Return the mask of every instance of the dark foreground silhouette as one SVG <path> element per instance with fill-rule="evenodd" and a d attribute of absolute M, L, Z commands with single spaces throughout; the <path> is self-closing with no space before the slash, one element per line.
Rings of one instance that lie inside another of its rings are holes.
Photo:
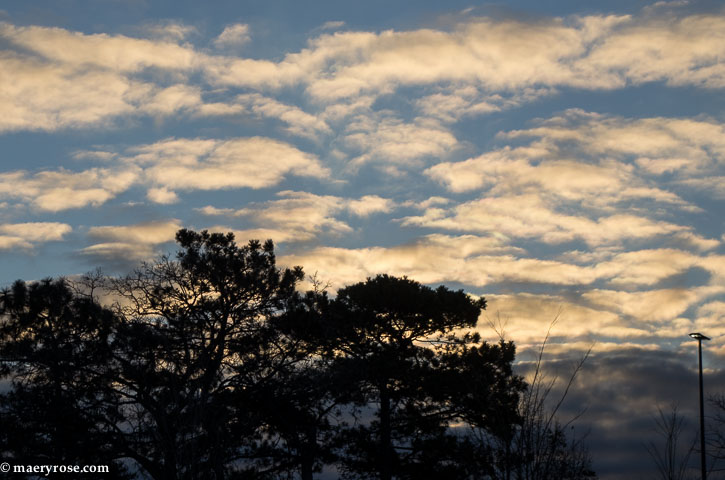
<path fill-rule="evenodd" d="M 97 478 L 210 479 L 312 479 L 318 471 L 345 478 L 414 479 L 593 479 L 586 450 L 533 408 L 521 409 L 531 387 L 511 371 L 516 351 L 513 342 L 485 343 L 472 331 L 486 302 L 443 286 L 433 289 L 406 278 L 381 275 L 341 289 L 333 299 L 317 288 L 302 294 L 295 289 L 304 276 L 301 268 L 278 269 L 271 241 L 237 246 L 232 235 L 182 230 L 176 234 L 180 249 L 175 258 L 163 257 L 122 278 L 87 277 L 77 282 L 50 279 L 30 284 L 19 281 L 0 295 L 0 358 L 4 385 L 0 399 L 0 458 L 13 464 L 112 465 L 111 472 Z"/>

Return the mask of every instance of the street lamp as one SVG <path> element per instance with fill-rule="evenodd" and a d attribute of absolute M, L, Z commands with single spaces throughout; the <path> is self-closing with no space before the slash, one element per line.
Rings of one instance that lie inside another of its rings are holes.
<path fill-rule="evenodd" d="M 702 340 L 710 340 L 710 338 L 700 333 L 690 333 L 689 336 L 698 340 L 699 374 L 699 391 L 700 413 L 700 433 L 701 455 L 701 476 L 702 480 L 706 480 L 706 461 L 705 446 L 704 423 L 704 412 L 703 389 L 702 358 Z"/>

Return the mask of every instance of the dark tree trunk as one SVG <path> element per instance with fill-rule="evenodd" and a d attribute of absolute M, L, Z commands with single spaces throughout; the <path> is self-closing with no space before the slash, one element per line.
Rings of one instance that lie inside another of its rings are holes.
<path fill-rule="evenodd" d="M 383 384 L 380 389 L 380 463 L 379 467 L 381 480 L 392 480 L 392 459 L 391 436 L 391 423 L 390 400 L 390 394 L 386 384 Z"/>
<path fill-rule="evenodd" d="M 313 480 L 314 458 L 317 445 L 317 430 L 313 424 L 308 430 L 301 454 L 301 480 Z"/>

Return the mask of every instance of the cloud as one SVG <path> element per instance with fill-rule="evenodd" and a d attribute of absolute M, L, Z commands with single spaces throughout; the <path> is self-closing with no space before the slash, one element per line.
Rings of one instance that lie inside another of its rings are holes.
<path fill-rule="evenodd" d="M 79 158 L 99 159 L 104 162 L 111 157 L 119 166 L 115 168 L 93 168 L 77 171 L 63 169 L 29 172 L 20 170 L 0 174 L 0 199 L 19 199 L 39 210 L 56 212 L 68 209 L 101 205 L 135 185 L 148 185 L 147 197 L 154 203 L 167 204 L 179 201 L 175 190 L 218 190 L 234 188 L 263 188 L 275 185 L 289 175 L 324 179 L 329 178 L 330 172 L 314 155 L 304 152 L 285 142 L 262 137 L 223 139 L 167 139 L 151 144 L 132 147 L 121 153 L 101 152 L 96 156 L 93 151 L 83 152 Z"/>
<path fill-rule="evenodd" d="M 650 322 L 659 323 L 674 320 L 694 304 L 713 295 L 722 294 L 725 290 L 722 286 L 705 286 L 703 287 L 662 289 L 639 292 L 622 291 L 595 289 L 584 293 L 582 297 L 593 305 L 603 309 L 631 317 L 639 322 Z"/>
<path fill-rule="evenodd" d="M 674 209 L 696 213 L 703 212 L 702 208 L 685 200 L 671 189 L 679 191 L 690 182 L 699 185 L 699 180 L 677 180 L 673 183 L 661 181 L 662 170 L 656 165 L 677 166 L 683 176 L 711 177 L 713 172 L 721 170 L 725 152 L 721 144 L 725 134 L 723 125 L 707 120 L 655 118 L 629 119 L 572 110 L 546 120 L 539 120 L 534 128 L 499 133 L 499 138 L 510 141 L 531 139 L 530 143 L 516 146 L 508 145 L 459 162 L 441 162 L 425 170 L 425 174 L 455 193 L 480 191 L 479 198 L 446 209 L 435 206 L 425 210 L 422 215 L 406 217 L 402 224 L 464 232 L 486 233 L 497 232 L 511 237 L 533 239 L 552 244 L 582 239 L 591 246 L 614 245 L 623 241 L 668 236 L 673 245 L 683 245 L 703 251 L 717 247 L 721 242 L 695 234 L 692 227 L 673 223 L 662 218 L 673 217 Z"/>
<path fill-rule="evenodd" d="M 725 16 L 714 14 L 675 17 L 666 12 L 644 11 L 636 16 L 599 16 L 556 18 L 525 21 L 510 19 L 471 18 L 453 25 L 449 30 L 421 29 L 402 31 L 328 33 L 310 38 L 306 47 L 277 61 L 203 52 L 183 42 L 193 28 L 172 22 L 151 28 L 154 39 L 104 34 L 88 34 L 57 28 L 0 23 L 0 36 L 8 47 L 0 57 L 0 69 L 5 72 L 0 106 L 5 114 L 0 121 L 0 131 L 106 126 L 115 118 L 137 114 L 166 115 L 182 112 L 192 115 L 225 115 L 241 113 L 241 106 L 223 101 L 205 102 L 203 98 L 219 87 L 243 87 L 269 93 L 284 87 L 304 87 L 312 100 L 323 106 L 388 94 L 405 87 L 423 87 L 411 100 L 421 113 L 444 122 L 454 122 L 463 116 L 481 114 L 530 102 L 565 86 L 590 90 L 611 89 L 654 82 L 710 88 L 725 87 L 724 41 Z M 297 106 L 284 106 L 275 98 L 255 107 L 288 123 L 294 134 L 310 135 L 309 130 L 294 130 L 300 121 L 309 126 L 310 121 Z M 431 142 L 416 140 L 409 143 L 414 156 L 437 155 L 451 147 L 445 130 L 418 125 L 430 129 Z M 214 43 L 225 48 L 245 44 L 249 39 L 249 27 L 244 24 L 228 25 Z M 401 126 L 389 124 L 393 143 L 379 137 L 375 143 L 390 146 L 410 134 Z M 677 159 L 671 157 L 669 166 L 660 161 L 651 169 L 680 169 Z M 370 143 L 354 131 L 353 143 Z M 361 135 L 375 135 L 369 129 Z M 325 131 L 318 123 L 316 131 Z"/>
<path fill-rule="evenodd" d="M 210 72 L 212 81 L 232 85 L 276 87 L 299 82 L 307 83 L 308 93 L 319 99 L 328 101 L 370 93 L 389 93 L 401 86 L 422 86 L 444 84 L 472 85 L 488 92 L 507 92 L 538 86 L 592 89 L 614 89 L 625 85 L 662 81 L 675 85 L 694 85 L 715 88 L 725 86 L 725 68 L 721 62 L 725 18 L 717 15 L 698 15 L 676 18 L 644 13 L 638 16 L 598 16 L 559 18 L 529 22 L 511 19 L 477 18 L 459 23 L 450 31 L 422 29 L 408 31 L 360 32 L 340 32 L 311 39 L 308 48 L 288 55 L 280 63 L 231 60 L 220 64 Z"/>
<path fill-rule="evenodd" d="M 26 240 L 22 238 L 15 236 L 4 235 L 0 235 L 0 251 L 7 250 L 29 250 L 32 248 L 32 244 Z"/>
<path fill-rule="evenodd" d="M 217 190 L 235 188 L 251 188 L 258 189 L 275 185 L 288 175 L 292 175 L 322 179 L 329 178 L 329 170 L 320 163 L 316 156 L 306 153 L 287 143 L 263 137 L 251 137 L 226 140 L 196 139 L 167 139 L 151 144 L 134 147 L 127 151 L 126 161 L 142 167 L 145 181 L 157 189 L 163 189 L 167 197 L 173 190 Z"/>
<path fill-rule="evenodd" d="M 323 196 L 300 192 L 283 191 L 276 194 L 283 199 L 267 202 L 262 205 L 245 208 L 235 211 L 235 215 L 253 218 L 256 224 L 269 226 L 288 233 L 297 241 L 309 240 L 323 233 L 334 236 L 353 231 L 347 223 L 334 218 L 334 214 L 339 212 L 345 207 L 338 202 L 339 198 L 332 196 Z"/>
<path fill-rule="evenodd" d="M 486 197 L 468 202 L 461 203 L 449 209 L 429 208 L 422 215 L 405 217 L 402 222 L 403 225 L 416 226 L 462 232 L 471 232 L 489 234 L 500 234 L 510 237 L 533 239 L 546 243 L 555 244 L 577 240 L 582 240 L 591 246 L 614 244 L 626 240 L 641 239 L 683 233 L 692 233 L 690 228 L 662 221 L 654 221 L 640 216 L 624 214 L 605 215 L 592 219 L 582 215 L 559 213 L 537 194 L 524 194 L 498 197 Z"/>
<path fill-rule="evenodd" d="M 98 67 L 108 71 L 121 72 L 136 72 L 151 67 L 184 71 L 194 68 L 200 61 L 199 55 L 190 47 L 182 46 L 172 42 L 141 39 L 117 35 L 98 34 L 88 35 L 59 28 L 52 28 L 35 26 L 19 27 L 4 23 L 0 27 L 0 36 L 12 44 L 32 52 L 41 58 L 58 65 L 80 68 Z"/>
<path fill-rule="evenodd" d="M 72 227 L 68 224 L 55 222 L 25 222 L 27 223 L 4 224 L 0 224 L 0 250 L 16 250 L 20 249 L 27 250 L 32 249 L 34 245 L 51 241 L 58 241 L 63 239 L 66 235 L 72 231 Z"/>
<path fill-rule="evenodd" d="M 165 188 L 150 188 L 147 193 L 147 198 L 151 201 L 155 203 L 162 204 L 170 204 L 175 203 L 179 201 L 179 197 L 176 193 Z"/>
<path fill-rule="evenodd" d="M 537 348 L 544 340 L 549 329 L 551 346 L 562 343 L 570 346 L 569 351 L 575 350 L 578 341 L 583 343 L 585 351 L 595 340 L 631 338 L 644 338 L 651 335 L 651 331 L 641 328 L 632 328 L 616 313 L 572 302 L 571 298 L 554 294 L 515 293 L 484 295 L 488 302 L 487 310 L 479 321 L 478 329 L 485 338 L 494 338 L 502 332 L 506 338 L 514 340 L 521 349 Z"/>
<path fill-rule="evenodd" d="M 248 25 L 244 24 L 233 24 L 225 27 L 221 34 L 214 40 L 214 45 L 219 48 L 238 47 L 248 43 L 251 39 Z"/>
<path fill-rule="evenodd" d="M 140 111 L 156 116 L 168 116 L 176 112 L 187 111 L 203 111 L 202 108 L 203 103 L 200 88 L 178 84 L 161 89 L 155 90 L 152 95 L 149 95 L 148 100 L 143 102 L 139 107 Z M 207 105 L 207 114 L 209 108 Z"/>
<path fill-rule="evenodd" d="M 525 192 L 536 192 L 561 202 L 577 202 L 588 208 L 611 209 L 618 204 L 637 201 L 639 205 L 647 201 L 672 205 L 685 210 L 696 211 L 700 209 L 685 201 L 676 194 L 658 187 L 656 183 L 640 177 L 630 164 L 605 158 L 591 163 L 583 159 L 577 160 L 560 157 L 570 156 L 569 152 L 554 151 L 536 145 L 521 147 L 504 147 L 461 162 L 443 162 L 426 169 L 425 174 L 445 185 L 453 192 L 462 192 L 487 189 L 493 194 L 507 194 Z"/>
<path fill-rule="evenodd" d="M 572 83 L 575 79 L 569 68 L 562 64 L 564 60 L 582 54 L 585 47 L 576 28 L 567 27 L 558 22 L 547 24 L 530 24 L 515 22 L 498 22 L 487 19 L 479 19 L 473 22 L 458 24 L 453 32 L 424 29 L 404 32 L 388 31 L 366 36 L 358 32 L 319 37 L 314 43 L 314 55 L 334 57 L 333 68 L 311 81 L 308 90 L 313 96 L 328 100 L 373 92 L 390 92 L 400 85 L 426 85 L 457 82 L 479 86 L 486 90 L 511 90 L 537 84 L 553 84 Z M 517 38 L 517 42 L 510 42 L 510 38 Z"/>
<path fill-rule="evenodd" d="M 694 191 L 703 191 L 708 193 L 718 199 L 725 199 L 725 175 L 710 175 L 710 176 L 699 178 L 682 179 L 677 182 Z"/>
<path fill-rule="evenodd" d="M 138 180 L 139 171 L 134 167 L 120 169 L 94 168 L 77 172 L 69 171 L 64 169 L 31 173 L 24 171 L 17 171 L 5 173 L 0 173 L 0 198 L 18 198 L 32 205 L 35 209 L 55 212 L 68 209 L 85 207 L 89 205 L 96 206 L 100 205 L 127 189 Z"/>
<path fill-rule="evenodd" d="M 441 89 L 441 91 L 422 97 L 414 102 L 419 111 L 429 117 L 437 118 L 446 123 L 454 123 L 464 117 L 483 115 L 518 106 L 525 103 L 529 103 L 541 97 L 553 95 L 555 90 L 545 87 L 539 88 L 529 87 L 510 92 L 486 94 L 471 84 L 463 87 L 455 86 Z"/>
<path fill-rule="evenodd" d="M 376 195 L 367 195 L 355 200 L 350 200 L 347 206 L 348 210 L 355 215 L 361 217 L 367 217 L 375 213 L 386 213 L 391 211 L 395 205 L 393 201 L 389 199 L 380 197 Z"/>
<path fill-rule="evenodd" d="M 309 271 L 317 271 L 321 278 L 331 281 L 336 288 L 346 284 L 353 283 L 382 272 L 400 276 L 405 275 L 428 284 L 451 282 L 477 287 L 499 284 L 518 283 L 533 283 L 567 285 L 586 285 L 598 279 L 597 272 L 591 267 L 574 265 L 556 261 L 524 257 L 522 249 L 509 245 L 499 237 L 466 235 L 454 236 L 431 234 L 417 239 L 411 243 L 390 247 L 368 247 L 362 248 L 318 247 L 302 252 L 286 255 L 280 260 L 289 265 L 303 265 Z"/>
<path fill-rule="evenodd" d="M 131 225 L 119 226 L 105 226 L 91 227 L 88 233 L 91 237 L 108 241 L 121 242 L 127 242 L 137 244 L 158 244 L 173 241 L 175 234 L 180 228 L 180 220 L 172 220 L 148 222 Z"/>
<path fill-rule="evenodd" d="M 320 30 L 336 30 L 341 28 L 345 26 L 345 22 L 343 21 L 328 21 L 319 27 Z"/>
<path fill-rule="evenodd" d="M 532 139 L 528 145 L 503 147 L 460 162 L 442 162 L 427 169 L 424 173 L 454 192 L 489 190 L 495 194 L 535 191 L 561 202 L 576 202 L 588 208 L 604 209 L 635 202 L 641 208 L 644 203 L 666 204 L 693 212 L 701 210 L 672 191 L 663 189 L 660 175 L 676 169 L 680 176 L 675 185 L 701 185 L 705 183 L 716 189 L 715 181 L 685 178 L 689 176 L 711 178 L 714 171 L 721 170 L 725 156 L 725 126 L 713 121 L 660 117 L 641 119 L 629 119 L 571 110 L 538 123 L 538 127 L 500 133 L 499 137 L 507 140 Z"/>
<path fill-rule="evenodd" d="M 352 164 L 362 164 L 370 162 L 382 163 L 387 171 L 395 172 L 400 167 L 420 165 L 425 158 L 436 157 L 444 157 L 457 146 L 458 141 L 450 131 L 439 124 L 418 119 L 412 123 L 407 123 L 395 118 L 388 118 L 375 115 L 368 116 L 358 115 L 347 125 L 344 135 L 344 145 L 356 155 Z"/>
<path fill-rule="evenodd" d="M 238 236 L 245 238 L 271 238 L 278 242 L 293 242 L 308 241 L 323 235 L 335 237 L 352 232 L 352 226 L 336 217 L 346 211 L 358 217 L 367 217 L 375 213 L 390 211 L 395 206 L 391 200 L 372 195 L 354 199 L 326 195 L 318 195 L 306 192 L 282 191 L 276 194 L 281 199 L 252 205 L 239 209 L 221 209 L 209 206 L 198 210 L 207 215 L 218 215 L 249 218 L 259 228 L 238 231 Z"/>
<path fill-rule="evenodd" d="M 267 97 L 257 94 L 245 94 L 237 97 L 237 101 L 254 113 L 262 117 L 269 118 L 276 118 L 283 122 L 287 125 L 286 131 L 293 135 L 309 138 L 316 139 L 323 135 L 332 133 L 332 131 L 325 121 L 314 115 L 308 113 L 295 106 L 288 105 Z"/>
<path fill-rule="evenodd" d="M 633 161 L 643 174 L 658 175 L 669 172 L 692 175 L 702 170 L 707 170 L 725 163 L 725 125 L 709 119 L 676 118 L 658 117 L 635 119 L 586 112 L 572 108 L 562 114 L 540 122 L 539 126 L 533 128 L 508 132 L 501 135 L 506 138 L 535 138 L 553 153 L 560 153 L 562 148 L 575 149 L 587 156 L 612 156 Z"/>
<path fill-rule="evenodd" d="M 184 40 L 190 36 L 199 33 L 195 27 L 174 21 L 164 21 L 159 23 L 150 25 L 144 27 L 143 30 L 148 33 L 151 38 L 170 43 L 178 43 Z"/>
<path fill-rule="evenodd" d="M 61 128 L 106 128 L 118 117 L 142 114 L 165 116 L 184 110 L 207 115 L 219 113 L 220 108 L 203 104 L 201 87 L 187 84 L 184 80 L 186 74 L 198 70 L 207 57 L 187 45 L 182 46 L 168 39 L 180 40 L 179 36 L 189 32 L 185 27 L 171 24 L 160 27 L 166 33 L 163 40 L 152 40 L 102 34 L 88 35 L 63 29 L 33 26 L 20 27 L 0 22 L 0 36 L 7 48 L 0 55 L 0 68 L 4 73 L 0 97 L 0 108 L 5 113 L 0 120 L 0 131 L 33 130 L 55 130 Z M 142 78 L 138 75 L 150 69 L 168 74 Z"/>
<path fill-rule="evenodd" d="M 684 272 L 690 268 L 700 265 L 704 259 L 683 251 L 672 249 L 647 249 L 616 254 L 611 260 L 597 264 L 596 268 L 599 274 L 610 278 L 611 283 L 617 285 L 652 285 L 664 279 Z"/>
<path fill-rule="evenodd" d="M 636 84 L 655 81 L 663 81 L 672 86 L 693 85 L 712 88 L 722 88 L 725 84 L 725 66 L 722 62 L 722 56 L 725 51 L 725 17 L 712 15 L 694 15 L 683 18 L 666 17 L 649 19 L 643 22 L 636 22 L 617 30 L 615 34 L 603 38 L 578 65 L 583 71 L 606 72 Z"/>
<path fill-rule="evenodd" d="M 111 118 L 132 113 L 135 109 L 139 99 L 144 97 L 152 87 L 142 82 L 130 80 L 109 71 L 79 71 L 64 65 L 49 64 L 33 59 L 21 58 L 17 55 L 4 53 L 0 55 L 0 68 L 3 72 L 3 83 L 0 92 L 0 110 L 4 111 L 0 119 L 0 132 L 22 130 L 53 130 L 66 127 L 100 127 L 106 125 Z"/>
<path fill-rule="evenodd" d="M 157 252 L 156 246 L 165 243 L 173 241 L 176 232 L 181 228 L 180 220 L 170 220 L 147 222 L 132 225 L 114 226 L 103 226 L 91 227 L 88 232 L 89 237 L 100 242 L 81 249 L 80 254 L 102 261 L 126 265 L 126 264 L 148 259 L 154 256 Z"/>

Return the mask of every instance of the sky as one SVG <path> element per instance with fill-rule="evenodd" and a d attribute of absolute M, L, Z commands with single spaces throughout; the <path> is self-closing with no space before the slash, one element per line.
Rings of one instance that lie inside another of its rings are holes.
<path fill-rule="evenodd" d="M 478 327 L 485 338 L 496 339 L 498 330 L 517 343 L 522 370 L 531 361 L 554 318 L 546 359 L 562 376 L 589 347 L 593 350 L 565 406 L 564 415 L 581 414 L 575 428 L 586 432 L 600 479 L 632 478 L 655 469 L 642 446 L 653 437 L 655 409 L 677 403 L 694 430 L 697 410 L 696 344 L 686 334 L 697 330 L 713 338 L 703 349 L 707 394 L 725 391 L 725 227 L 725 9 L 715 1 L 505 2 L 374 0 L 366 2 L 78 0 L 38 1 L 0 4 L 0 287 L 22 280 L 78 275 L 100 267 L 107 274 L 124 274 L 140 262 L 175 250 L 173 235 L 180 227 L 234 232 L 238 240 L 273 238 L 281 266 L 300 265 L 335 289 L 380 273 L 405 275 L 428 285 L 442 284 L 488 298 L 488 308 Z"/>

